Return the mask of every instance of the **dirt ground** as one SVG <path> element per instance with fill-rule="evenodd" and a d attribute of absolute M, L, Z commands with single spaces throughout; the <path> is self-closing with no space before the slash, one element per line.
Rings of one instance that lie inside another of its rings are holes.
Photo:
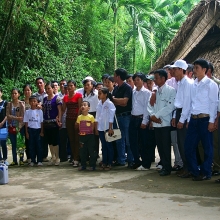
<path fill-rule="evenodd" d="M 9 168 L 9 184 L 0 186 L 0 220 L 31 220 L 35 219 L 56 220 L 94 220 L 113 219 L 128 220 L 157 219 L 206 219 L 219 219 L 220 215 L 220 184 L 214 183 L 214 180 L 220 177 L 215 177 L 208 181 L 194 182 L 190 179 L 182 179 L 178 177 L 173 172 L 171 176 L 160 177 L 155 168 L 155 163 L 152 164 L 152 169 L 148 171 L 136 171 L 128 169 L 125 167 L 117 167 L 110 171 L 79 171 L 65 162 L 58 167 L 45 165 L 42 167 L 17 167 Z"/>

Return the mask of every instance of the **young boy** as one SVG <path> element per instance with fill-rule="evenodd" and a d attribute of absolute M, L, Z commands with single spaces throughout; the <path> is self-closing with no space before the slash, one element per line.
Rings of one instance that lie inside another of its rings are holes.
<path fill-rule="evenodd" d="M 43 114 L 42 110 L 38 109 L 37 110 L 38 101 L 36 96 L 31 96 L 29 99 L 29 101 L 31 108 L 25 112 L 24 117 L 25 126 L 26 134 L 27 139 L 29 139 L 29 145 L 31 157 L 31 161 L 30 166 L 34 166 L 34 165 L 36 162 L 36 155 L 37 157 L 37 164 L 38 166 L 42 166 L 42 154 L 41 141 L 41 137 L 39 136 L 43 136 Z"/>
<path fill-rule="evenodd" d="M 94 128 L 94 124 L 95 120 L 93 116 L 93 115 L 88 114 L 88 112 L 90 108 L 90 103 L 87 101 L 83 101 L 81 105 L 81 112 L 82 114 L 78 116 L 76 123 L 76 129 L 79 130 L 80 151 L 81 165 L 81 167 L 79 167 L 79 170 L 86 170 L 86 165 L 87 155 L 89 151 L 89 158 L 90 156 L 89 165 L 90 166 L 89 170 L 95 170 L 97 154 L 95 150 Z"/>

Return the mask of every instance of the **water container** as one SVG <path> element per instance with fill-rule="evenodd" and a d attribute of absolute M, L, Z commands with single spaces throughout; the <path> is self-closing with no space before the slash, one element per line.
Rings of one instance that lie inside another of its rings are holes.
<path fill-rule="evenodd" d="M 4 163 L 0 163 L 0 184 L 7 184 L 8 182 L 8 165 L 7 167 Z"/>

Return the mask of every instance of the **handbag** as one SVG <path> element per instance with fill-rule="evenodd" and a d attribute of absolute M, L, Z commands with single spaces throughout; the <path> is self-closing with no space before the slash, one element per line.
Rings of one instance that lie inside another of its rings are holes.
<path fill-rule="evenodd" d="M 6 128 L 0 128 L 0 140 L 6 140 L 8 136 L 7 124 L 7 120 L 6 122 Z M 2 106 L 0 106 L 0 113 L 1 111 L 4 107 L 4 105 L 5 101 L 4 100 Z"/>
<path fill-rule="evenodd" d="M 8 136 L 8 132 L 7 128 L 1 128 L 0 131 L 0 140 L 6 140 Z"/>
<path fill-rule="evenodd" d="M 8 133 L 12 134 L 16 134 L 17 133 L 16 128 L 17 127 L 13 126 L 9 125 L 8 128 Z"/>
<path fill-rule="evenodd" d="M 109 136 L 108 132 L 106 130 L 106 119 L 105 122 L 105 139 L 108 143 L 109 142 L 115 141 L 121 139 L 121 131 L 120 131 L 118 123 L 117 118 L 118 117 L 114 116 L 116 121 L 117 127 L 116 129 L 113 129 L 113 133 L 114 132 L 112 136 Z"/>

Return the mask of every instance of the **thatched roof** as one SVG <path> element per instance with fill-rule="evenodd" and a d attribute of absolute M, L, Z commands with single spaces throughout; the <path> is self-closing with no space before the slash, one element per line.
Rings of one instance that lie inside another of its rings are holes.
<path fill-rule="evenodd" d="M 158 69 L 175 60 L 180 59 L 185 59 L 188 63 L 192 63 L 196 58 L 202 57 L 213 63 L 215 68 L 215 72 L 218 72 L 220 75 L 220 0 L 207 0 L 205 1 L 201 1 L 190 13 L 180 29 L 175 36 L 168 47 L 158 59 L 152 68 L 152 70 Z"/>

